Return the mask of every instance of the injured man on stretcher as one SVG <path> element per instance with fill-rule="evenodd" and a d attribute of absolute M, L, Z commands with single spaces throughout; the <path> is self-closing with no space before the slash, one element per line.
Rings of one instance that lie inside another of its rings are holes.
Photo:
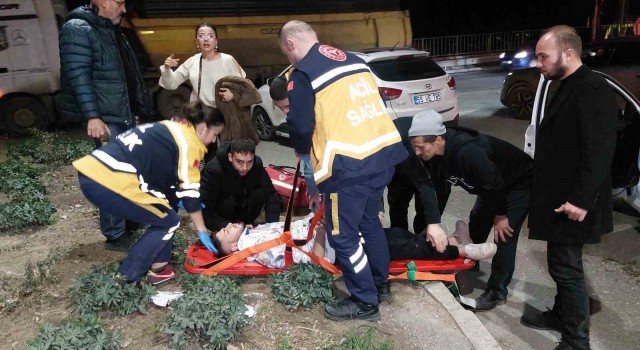
<path fill-rule="evenodd" d="M 473 244 L 470 238 L 467 224 L 463 221 L 457 221 L 455 230 L 448 239 L 448 245 L 444 252 L 438 252 L 431 244 L 424 235 L 418 235 L 401 228 L 384 228 L 390 253 L 391 260 L 413 259 L 418 260 L 451 260 L 461 257 L 477 260 L 489 260 L 495 255 L 497 247 L 493 242 L 478 244 Z M 260 225 L 254 228 L 248 228 L 236 223 L 230 223 L 224 228 L 212 234 L 212 239 L 222 257 L 276 238 L 282 235 L 284 228 L 284 223 L 278 222 Z M 335 260 L 335 253 L 328 243 L 322 219 L 315 228 L 313 238 L 300 248 L 326 260 L 332 264 Z M 285 244 L 255 254 L 247 259 L 271 268 L 284 268 Z M 294 240 L 307 240 L 310 223 L 313 213 L 308 216 L 291 223 L 291 235 Z M 310 263 L 311 259 L 297 249 L 292 250 L 294 263 Z"/>

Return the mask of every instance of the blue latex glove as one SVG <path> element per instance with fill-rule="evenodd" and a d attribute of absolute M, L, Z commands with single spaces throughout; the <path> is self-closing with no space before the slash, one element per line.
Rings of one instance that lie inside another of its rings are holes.
<path fill-rule="evenodd" d="M 200 231 L 199 233 L 198 231 L 198 236 L 203 245 L 210 251 L 217 255 L 219 254 L 219 253 L 211 239 L 209 233 L 204 231 Z"/>

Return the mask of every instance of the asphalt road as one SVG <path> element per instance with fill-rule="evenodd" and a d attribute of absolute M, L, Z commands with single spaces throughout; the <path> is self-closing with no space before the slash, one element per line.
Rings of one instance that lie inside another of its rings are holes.
<path fill-rule="evenodd" d="M 640 343 L 640 302 L 637 296 L 640 289 L 640 221 L 634 217 L 615 212 L 615 225 L 614 232 L 604 236 L 602 244 L 586 246 L 584 252 L 584 263 L 589 291 L 592 299 L 591 344 L 593 349 L 622 349 L 637 348 Z M 519 324 L 519 319 L 524 309 L 531 307 L 541 310 L 551 307 L 555 293 L 555 285 L 548 274 L 546 264 L 546 246 L 544 242 L 527 240 L 528 230 L 524 228 L 519 243 L 515 274 L 511 283 L 508 302 L 489 312 L 476 313 L 478 317 L 504 349 L 553 349 L 559 340 L 558 332 L 532 330 Z M 514 119 L 499 101 L 500 88 L 506 72 L 495 72 L 477 71 L 455 74 L 460 113 L 460 124 L 503 139 L 521 148 L 524 141 L 523 135 L 528 122 Z M 456 220 L 466 220 L 476 198 L 455 187 L 443 216 L 443 225 L 448 232 L 452 231 Z M 266 164 L 295 165 L 293 150 L 284 138 L 274 142 L 261 142 L 257 151 Z M 468 271 L 460 274 L 458 279 L 462 293 L 475 298 L 483 292 L 490 269 L 489 263 L 482 263 L 479 272 Z"/>

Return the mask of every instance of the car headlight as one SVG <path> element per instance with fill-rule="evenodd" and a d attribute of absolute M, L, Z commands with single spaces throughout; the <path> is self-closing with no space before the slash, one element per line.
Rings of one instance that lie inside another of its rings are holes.
<path fill-rule="evenodd" d="M 505 52 L 504 52 L 500 54 L 499 57 L 501 59 L 503 59 L 505 56 Z"/>
<path fill-rule="evenodd" d="M 516 54 L 514 57 L 519 59 L 524 58 L 526 58 L 528 55 L 528 51 L 521 51 L 517 53 Z"/>

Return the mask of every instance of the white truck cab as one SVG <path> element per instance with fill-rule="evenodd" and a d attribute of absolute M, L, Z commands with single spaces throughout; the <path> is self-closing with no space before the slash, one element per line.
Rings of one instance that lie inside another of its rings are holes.
<path fill-rule="evenodd" d="M 0 129 L 4 129 L 10 134 L 19 136 L 28 132 L 28 128 L 45 128 L 57 118 L 55 114 L 60 109 L 56 103 L 60 94 L 60 66 L 58 42 L 59 28 L 62 24 L 67 13 L 64 1 L 48 0 L 0 0 Z"/>

